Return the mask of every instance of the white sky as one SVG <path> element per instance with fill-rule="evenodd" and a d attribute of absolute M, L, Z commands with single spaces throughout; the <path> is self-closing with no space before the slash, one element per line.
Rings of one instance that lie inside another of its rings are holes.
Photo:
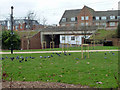
<path fill-rule="evenodd" d="M 51 24 L 50 25 L 54 24 L 58 24 L 60 19 L 62 16 L 65 10 L 74 9 L 79 9 L 83 8 L 84 5 L 86 5 L 92 8 L 96 11 L 113 10 L 111 9 L 116 10 L 118 9 L 118 1 L 120 0 L 1 0 L 0 3 L 0 19 L 4 19 L 9 17 L 10 13 L 10 8 L 13 4 L 14 8 L 14 17 L 22 17 L 22 18 L 26 17 L 27 14 L 29 10 L 35 11 L 36 15 L 37 13 L 37 19 L 39 19 L 45 17 L 47 20 L 47 24 Z"/>

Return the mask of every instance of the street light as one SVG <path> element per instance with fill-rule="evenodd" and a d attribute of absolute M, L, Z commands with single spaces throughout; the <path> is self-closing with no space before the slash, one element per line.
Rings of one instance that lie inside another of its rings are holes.
<path fill-rule="evenodd" d="M 11 7 L 11 54 L 13 54 L 13 11 L 14 7 L 12 5 Z"/>

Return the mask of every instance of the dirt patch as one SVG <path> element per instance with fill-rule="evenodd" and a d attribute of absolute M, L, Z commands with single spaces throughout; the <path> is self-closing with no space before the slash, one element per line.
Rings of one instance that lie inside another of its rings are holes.
<path fill-rule="evenodd" d="M 2 88 L 90 88 L 87 86 L 78 85 L 70 84 L 60 83 L 46 82 L 38 82 L 40 81 L 31 82 L 17 81 L 12 82 L 4 81 L 6 82 L 2 82 Z"/>

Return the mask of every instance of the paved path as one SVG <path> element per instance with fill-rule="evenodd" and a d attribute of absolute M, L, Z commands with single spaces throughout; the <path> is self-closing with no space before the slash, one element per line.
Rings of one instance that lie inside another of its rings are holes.
<path fill-rule="evenodd" d="M 14 54 L 18 54 L 31 53 L 48 53 L 59 52 L 63 52 L 61 51 L 31 51 L 33 52 L 29 51 L 31 52 L 14 52 Z M 98 51 L 98 52 L 111 51 L 120 51 L 120 50 L 89 50 L 89 52 L 94 52 Z M 11 54 L 11 52 L 0 52 L 0 54 Z M 70 52 L 81 52 L 81 50 L 73 50 L 71 51 L 67 51 Z M 85 52 L 85 50 L 82 51 Z M 88 51 L 87 49 L 86 52 Z"/>

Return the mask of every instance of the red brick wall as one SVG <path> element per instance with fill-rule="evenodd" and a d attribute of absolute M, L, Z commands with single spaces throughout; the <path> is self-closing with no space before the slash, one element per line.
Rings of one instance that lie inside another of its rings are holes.
<path fill-rule="evenodd" d="M 38 33 L 29 39 L 29 49 L 41 49 L 41 43 L 40 32 Z M 26 38 L 22 38 L 21 41 L 21 49 L 25 50 L 26 48 L 27 50 L 28 40 L 27 38 Z"/>
<path fill-rule="evenodd" d="M 93 17 L 89 10 L 85 7 L 83 7 L 83 8 L 78 16 L 77 15 L 78 21 L 78 25 L 82 26 L 81 25 L 81 23 L 85 23 L 85 22 L 89 24 L 87 25 L 91 25 L 92 23 Z M 87 20 L 81 20 L 81 16 L 89 16 L 89 19 Z"/>

